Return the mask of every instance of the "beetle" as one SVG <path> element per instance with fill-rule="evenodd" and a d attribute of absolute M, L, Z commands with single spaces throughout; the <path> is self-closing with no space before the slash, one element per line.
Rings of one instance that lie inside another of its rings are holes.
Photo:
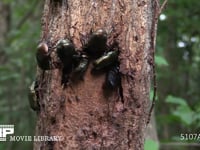
<path fill-rule="evenodd" d="M 37 111 L 41 110 L 40 109 L 40 106 L 38 100 L 38 98 L 36 90 L 37 86 L 38 86 L 36 81 L 33 81 L 30 87 L 29 88 L 28 98 L 29 100 L 29 104 L 32 110 Z"/>
<path fill-rule="evenodd" d="M 121 83 L 121 73 L 119 71 L 119 64 L 114 64 L 116 65 L 111 66 L 109 70 L 107 71 L 105 81 L 103 85 L 104 92 L 105 96 L 109 96 L 110 94 L 113 90 L 117 90 L 117 91 L 122 102 L 124 102 L 123 97 L 123 89 Z"/>
<path fill-rule="evenodd" d="M 42 42 L 38 45 L 37 49 L 36 56 L 37 63 L 39 67 L 43 70 L 49 70 L 50 68 L 51 56 L 50 58 L 49 49 L 47 43 L 43 42 Z"/>
<path fill-rule="evenodd" d="M 77 63 L 75 57 L 73 57 L 78 55 L 78 54 L 75 49 L 75 47 L 73 43 L 68 39 L 62 39 L 58 41 L 56 45 L 56 51 L 57 55 L 62 63 L 63 68 L 62 73 L 62 77 L 61 84 L 64 84 L 65 87 L 67 82 L 68 82 L 69 74 L 71 73 L 72 69 L 76 64 Z"/>
<path fill-rule="evenodd" d="M 111 67 L 109 71 L 108 71 L 106 75 L 106 79 L 105 83 L 106 87 L 113 89 L 114 89 L 120 85 L 121 81 L 121 77 L 119 71 L 119 66 L 117 65 L 115 65 Z"/>
<path fill-rule="evenodd" d="M 105 51 L 107 51 L 108 48 L 107 43 L 107 35 L 106 31 L 102 29 L 99 29 L 94 32 L 91 31 L 90 35 L 89 36 L 88 41 L 84 46 L 83 51 L 84 51 L 89 55 L 96 58 L 100 57 Z"/>
<path fill-rule="evenodd" d="M 106 72 L 106 76 L 105 81 L 103 86 L 105 94 L 107 95 L 109 92 L 109 91 L 117 89 L 120 97 L 123 103 L 123 90 L 121 84 L 121 75 L 119 71 L 119 62 L 118 60 L 119 50 L 114 50 L 107 53 L 104 53 L 104 55 L 97 59 L 93 62 L 93 69 L 94 71 L 101 70 L 105 70 Z"/>
<path fill-rule="evenodd" d="M 87 55 L 83 54 L 82 53 L 79 57 L 79 62 L 75 69 L 74 70 L 75 75 L 76 75 L 81 79 L 83 79 L 84 73 L 85 73 L 87 69 L 89 64 L 89 60 Z"/>
<path fill-rule="evenodd" d="M 104 69 L 105 68 L 113 65 L 117 63 L 118 61 L 118 59 L 119 51 L 115 50 L 117 51 L 111 51 L 107 53 L 106 53 L 102 56 L 94 61 L 93 64 L 93 69 L 96 70 Z"/>
<path fill-rule="evenodd" d="M 68 39 L 62 39 L 60 40 L 59 40 L 56 46 L 56 50 L 57 54 L 64 66 L 64 67 L 68 67 L 67 66 L 69 67 L 72 66 L 73 62 L 73 56 L 78 54 L 77 53 L 75 50 L 74 44 Z"/>

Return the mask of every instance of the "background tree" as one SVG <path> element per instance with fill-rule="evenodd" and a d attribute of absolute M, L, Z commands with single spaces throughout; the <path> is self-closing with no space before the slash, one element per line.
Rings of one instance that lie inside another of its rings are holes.
<path fill-rule="evenodd" d="M 167 143 L 162 146 L 163 149 L 167 144 L 166 150 L 167 149 L 175 147 L 175 149 L 190 149 L 194 148 L 198 145 L 196 140 L 180 140 L 180 133 L 198 133 L 199 125 L 199 80 L 197 79 L 199 75 L 199 27 L 198 29 L 199 23 L 199 4 L 194 0 L 189 2 L 184 0 L 174 2 L 169 0 L 168 6 L 165 12 L 160 16 L 160 20 L 158 34 L 157 55 L 158 59 L 161 56 L 165 58 L 166 62 L 158 68 L 158 99 L 159 99 L 157 107 L 157 122 L 159 125 L 158 130 L 159 136 L 162 142 Z M 183 143 L 191 142 L 194 144 L 186 144 L 186 146 L 181 146 L 182 141 Z M 168 107 L 163 107 L 164 104 Z"/>

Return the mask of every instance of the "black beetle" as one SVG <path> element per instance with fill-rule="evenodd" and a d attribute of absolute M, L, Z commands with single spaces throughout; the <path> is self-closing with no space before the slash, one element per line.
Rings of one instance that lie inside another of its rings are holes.
<path fill-rule="evenodd" d="M 69 74 L 71 73 L 72 69 L 75 65 L 76 63 L 76 59 L 73 57 L 79 54 L 76 52 L 74 44 L 68 39 L 62 39 L 58 41 L 56 45 L 56 50 L 57 54 L 61 61 L 63 66 L 63 71 L 61 84 L 64 84 L 65 87 L 67 82 L 68 82 Z"/>
<path fill-rule="evenodd" d="M 105 31 L 102 29 L 98 29 L 97 31 L 93 32 L 92 31 L 90 36 L 89 34 L 89 38 L 88 41 L 84 47 L 83 50 L 84 51 L 89 55 L 93 57 L 99 58 L 97 57 L 99 57 L 106 51 L 107 51 L 108 48 L 107 43 L 107 35 L 106 31 Z"/>
<path fill-rule="evenodd" d="M 57 54 L 64 66 L 64 67 L 68 67 L 72 66 L 73 62 L 74 58 L 73 60 L 73 56 L 77 54 L 77 51 L 76 53 L 74 45 L 70 40 L 66 39 L 61 39 L 63 40 L 59 40 L 56 46 L 57 52 Z"/>
<path fill-rule="evenodd" d="M 115 66 L 111 66 L 113 67 L 108 71 L 106 75 L 106 79 L 105 83 L 106 87 L 108 87 L 112 89 L 113 89 L 117 87 L 121 84 L 121 77 L 119 71 L 119 66 L 117 65 L 113 65 Z"/>

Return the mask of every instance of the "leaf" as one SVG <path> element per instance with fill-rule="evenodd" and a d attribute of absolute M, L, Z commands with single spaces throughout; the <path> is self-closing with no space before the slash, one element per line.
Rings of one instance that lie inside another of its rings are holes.
<path fill-rule="evenodd" d="M 193 116 L 193 122 L 195 122 L 195 126 L 196 128 L 200 128 L 200 113 L 195 111 L 194 115 Z"/>
<path fill-rule="evenodd" d="M 195 120 L 194 118 L 195 112 L 190 108 L 185 99 L 179 98 L 180 97 L 175 97 L 171 95 L 167 96 L 167 97 L 165 101 L 169 103 L 176 104 L 179 106 L 174 110 L 172 112 L 173 115 L 179 118 L 180 118 L 181 121 L 187 125 L 191 125 L 194 121 Z"/>
<path fill-rule="evenodd" d="M 155 141 L 150 139 L 146 139 L 144 145 L 144 150 L 159 150 L 159 146 L 158 142 Z"/>
<path fill-rule="evenodd" d="M 188 105 L 185 99 L 184 99 L 170 95 L 169 94 L 165 100 L 165 102 L 174 104 L 178 104 L 183 106 L 187 106 Z"/>
<path fill-rule="evenodd" d="M 168 66 L 169 65 L 167 61 L 164 57 L 159 56 L 155 56 L 155 61 L 156 65 L 161 66 Z"/>
<path fill-rule="evenodd" d="M 160 115 L 156 117 L 159 123 L 160 121 L 160 124 L 165 125 L 167 122 L 167 124 L 171 124 L 172 122 L 172 124 L 177 122 L 180 123 L 180 118 L 170 113 L 171 114 L 165 115 Z"/>
<path fill-rule="evenodd" d="M 191 108 L 187 105 L 185 106 L 179 106 L 174 112 L 173 110 L 173 115 L 174 115 L 180 118 L 182 122 L 183 122 L 187 125 L 191 125 L 192 124 L 194 120 L 194 116 L 195 112 L 191 110 Z"/>

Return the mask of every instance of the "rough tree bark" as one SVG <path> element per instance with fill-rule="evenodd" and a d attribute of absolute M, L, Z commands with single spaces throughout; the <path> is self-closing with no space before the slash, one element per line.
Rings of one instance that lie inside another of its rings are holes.
<path fill-rule="evenodd" d="M 92 149 L 123 150 L 139 150 L 143 149 L 144 137 L 144 132 L 146 125 L 149 108 L 149 96 L 151 73 L 151 69 L 153 60 L 152 56 L 155 44 L 156 22 L 157 11 L 159 6 L 157 1 L 151 0 L 92 0 L 88 1 L 84 0 L 62 0 L 62 3 L 58 0 L 45 0 L 44 12 L 42 20 L 42 30 L 41 41 L 46 41 L 50 46 L 54 47 L 56 42 L 60 39 L 66 37 L 71 38 L 77 48 L 81 49 L 81 35 L 89 34 L 91 30 L 95 30 L 101 28 L 109 32 L 108 44 L 116 42 L 120 50 L 120 57 L 119 55 L 121 78 L 122 76 L 123 99 L 120 97 L 118 91 L 114 91 L 107 96 L 103 94 L 105 92 L 102 87 L 105 79 L 105 73 L 95 76 L 91 74 L 91 63 L 84 76 L 84 80 L 77 83 L 70 82 L 67 88 L 63 89 L 60 82 L 61 80 L 62 72 L 60 68 L 55 68 L 49 71 L 43 71 L 38 68 L 37 76 L 40 84 L 39 88 L 40 96 L 39 102 L 40 106 L 40 111 L 38 115 L 36 135 L 56 136 L 63 136 L 64 140 L 60 142 L 34 142 L 34 150 L 88 150 Z M 52 52 L 51 58 L 56 61 L 57 59 L 54 52 Z"/>

